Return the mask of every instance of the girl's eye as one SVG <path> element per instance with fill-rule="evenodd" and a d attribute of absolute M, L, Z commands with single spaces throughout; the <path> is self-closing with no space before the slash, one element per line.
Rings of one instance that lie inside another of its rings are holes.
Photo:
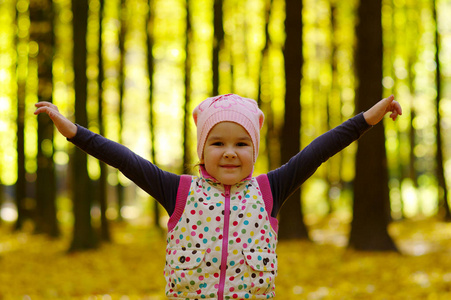
<path fill-rule="evenodd" d="M 214 146 L 221 146 L 224 144 L 221 142 L 215 142 L 211 144 Z"/>
<path fill-rule="evenodd" d="M 249 144 L 244 142 L 241 142 L 237 144 L 239 147 L 244 147 L 249 146 Z"/>

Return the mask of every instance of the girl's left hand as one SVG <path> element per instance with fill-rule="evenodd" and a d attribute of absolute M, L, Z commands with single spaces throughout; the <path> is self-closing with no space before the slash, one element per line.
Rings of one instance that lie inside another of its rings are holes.
<path fill-rule="evenodd" d="M 37 108 L 34 114 L 37 115 L 41 113 L 46 113 L 50 118 L 53 122 L 60 133 L 67 138 L 71 139 L 76 135 L 77 131 L 77 126 L 65 117 L 60 113 L 57 106 L 52 103 L 43 101 L 35 104 L 36 108 Z"/>
<path fill-rule="evenodd" d="M 397 119 L 398 115 L 402 115 L 402 109 L 399 103 L 394 100 L 394 96 L 392 95 L 389 97 L 381 100 L 363 114 L 366 121 L 369 125 L 375 125 L 380 122 L 387 112 L 391 112 L 390 117 L 393 121 Z"/>

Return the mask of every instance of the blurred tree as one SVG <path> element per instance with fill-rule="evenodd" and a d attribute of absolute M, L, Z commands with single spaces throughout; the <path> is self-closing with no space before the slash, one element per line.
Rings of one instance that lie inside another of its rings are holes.
<path fill-rule="evenodd" d="M 18 171 L 16 184 L 15 185 L 15 200 L 18 214 L 15 226 L 15 229 L 18 230 L 22 229 L 23 223 L 26 218 L 25 213 L 26 188 L 26 184 L 25 153 L 25 139 L 24 130 L 25 124 L 24 120 L 25 108 L 25 99 L 26 81 L 18 79 L 17 102 L 18 100 L 17 111 L 17 121 L 16 119 L 17 127 L 17 171 Z"/>
<path fill-rule="evenodd" d="M 183 159 L 182 174 L 191 174 L 190 162 L 191 164 L 190 146 L 189 127 L 191 115 L 190 111 L 191 97 L 191 64 L 190 41 L 192 36 L 190 4 L 190 0 L 186 0 L 186 26 L 185 49 L 185 80 L 184 84 L 185 88 L 185 100 L 184 107 L 183 148 Z"/>
<path fill-rule="evenodd" d="M 24 116 L 25 112 L 26 85 L 27 79 L 27 67 L 24 67 L 28 62 L 26 55 L 21 54 L 20 48 L 17 46 L 17 118 L 16 122 L 17 126 L 17 143 L 16 141 L 17 149 L 17 180 L 15 186 L 15 200 L 18 214 L 14 229 L 18 230 L 22 229 L 23 223 L 27 217 L 25 215 L 26 185 L 25 152 L 25 133 L 24 135 L 25 120 Z M 28 36 L 24 37 L 22 33 L 21 35 L 17 35 L 16 44 L 24 43 L 28 43 Z M 17 9 L 17 16 L 16 20 L 19 20 L 24 13 Z"/>
<path fill-rule="evenodd" d="M 415 96 L 417 77 L 415 66 L 419 63 L 419 53 L 418 49 L 420 46 L 418 39 L 411 38 L 409 43 L 413 46 L 409 49 L 407 57 L 408 83 L 408 87 L 410 98 L 410 120 L 408 133 L 409 147 L 409 160 L 407 168 L 407 176 L 414 186 L 414 191 L 418 194 L 419 187 L 418 180 L 419 172 L 416 166 L 418 162 L 414 150 L 417 144 L 419 143 L 417 138 L 418 134 L 414 123 L 417 117 L 415 102 Z M 405 10 L 406 15 L 410 15 L 407 25 L 411 37 L 420 35 L 418 24 L 420 21 L 419 17 L 414 14 L 408 12 L 413 11 L 418 9 L 414 3 L 414 7 L 406 7 Z M 401 212 L 403 217 L 405 217 L 404 200 L 401 198 L 402 203 Z M 417 209 L 421 212 L 421 208 Z"/>
<path fill-rule="evenodd" d="M 442 97 L 442 81 L 440 56 L 441 42 L 438 26 L 439 28 L 437 13 L 436 0 L 432 0 L 432 10 L 435 23 L 435 44 L 436 52 L 435 50 L 436 73 L 436 143 L 437 150 L 436 159 L 436 174 L 438 182 L 438 189 L 439 193 L 438 197 L 440 206 L 439 211 L 441 210 L 446 220 L 451 222 L 451 213 L 448 201 L 448 190 L 445 175 L 444 164 L 442 134 L 441 126 L 442 121 L 440 109 L 440 101 Z"/>
<path fill-rule="evenodd" d="M 35 231 L 39 233 L 45 233 L 55 237 L 59 235 L 56 214 L 56 186 L 55 169 L 53 157 L 54 152 L 53 145 L 53 138 L 54 126 L 50 119 L 41 114 L 38 118 L 38 141 L 37 164 L 36 190 L 37 214 Z M 54 51 L 53 12 L 53 4 L 51 0 L 40 1 L 34 0 L 29 3 L 30 21 L 30 40 L 36 42 L 38 46 L 37 62 L 38 74 L 38 100 L 52 102 L 53 84 L 53 78 L 52 71 Z"/>
<path fill-rule="evenodd" d="M 104 19 L 104 0 L 99 0 L 99 20 L 98 47 L 98 76 L 97 80 L 98 84 L 98 118 L 99 134 L 105 137 L 105 128 L 103 116 L 103 87 L 104 79 L 103 54 L 103 43 L 102 36 L 103 28 L 102 24 Z M 107 206 L 107 175 L 108 171 L 107 166 L 103 161 L 99 161 L 100 171 L 100 175 L 98 181 L 99 196 L 98 199 L 100 206 L 100 216 L 101 220 L 100 235 L 101 240 L 107 242 L 111 241 L 111 237 L 108 220 L 106 216 Z"/>
<path fill-rule="evenodd" d="M 73 251 L 89 249 L 97 247 L 98 242 L 91 223 L 91 205 L 93 196 L 92 185 L 87 170 L 87 154 L 76 147 L 72 160 L 73 172 L 73 208 L 74 216 L 73 239 L 69 250 Z M 88 12 L 88 0 L 80 0 L 76 1 L 72 1 L 73 23 L 73 36 L 74 42 L 73 55 L 75 102 L 75 122 L 82 126 L 87 127 L 88 121 L 86 108 L 87 96 L 87 78 L 86 74 L 87 66 L 87 45 L 86 40 Z"/>
<path fill-rule="evenodd" d="M 25 221 L 31 217 L 31 212 L 26 208 L 27 192 L 27 186 L 25 162 L 25 115 L 25 82 L 21 83 L 18 82 L 18 87 L 17 118 L 16 122 L 17 126 L 17 139 L 16 143 L 17 147 L 17 180 L 15 186 L 15 201 L 17 209 L 17 218 L 14 229 L 17 230 L 21 230 Z"/>
<path fill-rule="evenodd" d="M 213 86 L 212 95 L 219 95 L 220 71 L 220 52 L 223 46 L 224 40 L 223 15 L 223 0 L 214 0 L 214 30 L 213 53 L 213 60 L 212 64 L 213 76 Z"/>
<path fill-rule="evenodd" d="M 356 169 L 354 183 L 354 194 L 353 217 L 349 242 L 349 247 L 359 250 L 375 250 L 396 251 L 397 249 L 387 230 L 390 219 L 390 210 L 387 162 L 385 143 L 385 138 L 383 121 L 358 141 L 358 148 L 356 158 Z M 356 54 L 356 69 L 358 84 L 356 96 L 356 105 L 357 111 L 363 111 L 371 107 L 374 103 L 382 98 L 382 60 L 383 56 L 381 15 L 382 5 L 381 0 L 361 1 L 358 10 L 358 24 L 356 28 L 357 45 Z"/>
<path fill-rule="evenodd" d="M 120 25 L 119 40 L 119 67 L 118 65 L 119 73 L 119 102 L 118 106 L 119 106 L 118 116 L 119 120 L 118 133 L 118 142 L 122 144 L 123 113 L 123 106 L 125 75 L 125 37 L 127 30 L 127 23 L 125 19 L 126 4 L 126 0 L 121 0 L 119 10 Z M 124 191 L 124 187 L 119 179 L 116 186 L 117 190 L 118 204 L 117 210 L 118 208 L 118 221 L 123 221 L 122 217 L 121 210 L 123 206 L 125 198 Z M 119 174 L 119 170 L 115 170 L 116 173 Z M 150 74 L 149 79 L 151 80 Z"/>
<path fill-rule="evenodd" d="M 267 87 L 270 85 L 270 70 L 269 61 L 271 41 L 270 39 L 269 28 L 270 18 L 273 5 L 273 0 L 265 1 L 265 43 L 262 52 L 260 64 L 260 69 L 258 75 L 258 90 L 257 101 L 265 115 L 265 121 L 267 130 L 266 139 L 265 137 L 268 165 L 268 169 L 271 170 L 276 169 L 280 164 L 280 155 L 277 155 L 280 150 L 279 143 L 276 142 L 280 135 L 276 132 L 274 121 L 274 113 L 271 107 L 271 101 L 262 101 L 263 93 L 270 93 L 265 96 L 272 99 L 271 92 Z"/>
<path fill-rule="evenodd" d="M 303 48 L 302 37 L 303 28 L 302 17 L 303 1 L 293 0 L 286 0 L 286 15 L 285 24 L 286 38 L 284 47 L 285 75 L 286 86 L 285 93 L 285 100 L 284 123 L 281 136 L 281 157 L 282 163 L 286 163 L 292 157 L 300 151 L 301 110 L 300 96 L 303 60 L 302 46 Z M 301 194 L 299 188 L 297 191 L 291 195 L 280 212 L 280 224 L 279 235 L 280 239 L 289 239 L 296 238 L 309 239 L 308 231 L 303 220 L 303 216 L 301 202 Z"/>
<path fill-rule="evenodd" d="M 153 47 L 154 43 L 153 38 L 153 0 L 149 0 L 149 9 L 147 17 L 147 40 L 147 50 L 148 54 L 147 61 L 147 66 L 150 85 L 149 102 L 149 112 L 151 143 L 152 145 L 150 150 L 151 158 L 152 163 L 158 165 L 156 158 L 156 148 L 155 127 L 154 108 L 153 85 L 154 66 Z M 160 222 L 160 209 L 159 204 L 154 198 L 154 227 L 161 229 Z"/>
<path fill-rule="evenodd" d="M 338 60 L 338 55 L 337 38 L 330 38 L 330 60 L 331 84 L 326 106 L 327 112 L 327 129 L 330 130 L 342 122 L 340 109 L 342 106 L 341 95 L 339 83 Z M 328 209 L 328 213 L 332 213 L 333 209 L 333 202 L 335 199 L 333 195 L 334 188 L 343 188 L 343 182 L 339 171 L 341 168 L 343 161 L 341 152 L 336 154 L 336 155 L 328 160 L 326 164 L 327 170 L 326 178 L 328 191 L 327 190 Z M 337 10 L 337 0 L 330 0 L 330 28 L 332 37 L 337 35 L 337 20 L 336 16 Z"/>
<path fill-rule="evenodd" d="M 258 80 L 257 101 L 259 106 L 263 106 L 262 99 L 262 85 L 266 83 L 263 78 L 264 77 L 263 72 L 264 72 L 268 62 L 270 43 L 269 24 L 272 5 L 273 0 L 265 1 L 264 17 L 265 25 L 264 44 L 261 55 L 260 63 L 259 65 Z M 266 120 L 266 113 L 265 118 Z"/>

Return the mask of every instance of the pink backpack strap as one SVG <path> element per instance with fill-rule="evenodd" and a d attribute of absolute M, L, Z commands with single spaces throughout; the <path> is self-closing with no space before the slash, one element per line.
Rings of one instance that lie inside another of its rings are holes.
<path fill-rule="evenodd" d="M 190 175 L 181 175 L 179 186 L 177 193 L 176 199 L 176 203 L 174 211 L 170 217 L 167 225 L 168 229 L 168 232 L 172 230 L 176 225 L 180 219 L 184 211 L 188 195 L 192 180 L 192 176 Z"/>
<path fill-rule="evenodd" d="M 268 177 L 265 173 L 261 175 L 257 176 L 256 179 L 259 185 L 260 191 L 261 191 L 263 200 L 265 204 L 265 208 L 270 219 L 270 221 L 271 225 L 276 232 L 278 232 L 278 222 L 277 218 L 271 216 L 272 211 L 273 207 L 273 198 L 271 189 Z"/>

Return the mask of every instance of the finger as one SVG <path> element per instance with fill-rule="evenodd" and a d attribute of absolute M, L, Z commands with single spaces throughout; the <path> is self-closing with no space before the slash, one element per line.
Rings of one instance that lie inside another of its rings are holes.
<path fill-rule="evenodd" d="M 390 118 L 394 121 L 396 120 L 398 115 L 397 111 L 395 111 L 390 114 Z"/>
<path fill-rule="evenodd" d="M 39 115 L 38 114 L 46 112 L 46 108 L 44 107 L 40 107 L 36 109 L 34 113 L 35 115 Z"/>
<path fill-rule="evenodd" d="M 385 109 L 385 113 L 388 113 L 389 111 L 393 111 L 393 103 L 395 102 L 394 99 L 394 95 L 390 95 L 389 97 L 382 99 L 379 103 L 381 104 L 381 108 Z"/>
<path fill-rule="evenodd" d="M 35 106 L 38 107 L 48 106 L 52 104 L 51 103 L 46 101 L 43 101 L 35 103 Z"/>
<path fill-rule="evenodd" d="M 384 99 L 388 104 L 392 103 L 394 100 L 394 95 L 393 94 L 388 97 Z"/>
<path fill-rule="evenodd" d="M 51 107 L 45 106 L 40 106 L 42 107 L 38 107 L 35 111 L 34 114 L 45 113 L 49 114 L 53 109 Z"/>
<path fill-rule="evenodd" d="M 46 106 L 44 106 L 39 108 L 33 113 L 36 115 L 43 113 L 46 113 L 53 121 L 54 119 L 54 118 L 58 116 L 59 112 L 58 111 Z"/>
<path fill-rule="evenodd" d="M 50 102 L 44 101 L 40 101 L 42 102 L 35 103 L 35 107 L 39 108 L 42 107 L 48 107 L 57 111 L 59 111 L 57 106 Z"/>
<path fill-rule="evenodd" d="M 395 109 L 399 115 L 402 115 L 402 108 L 400 104 L 396 101 L 393 102 L 394 104 Z"/>

